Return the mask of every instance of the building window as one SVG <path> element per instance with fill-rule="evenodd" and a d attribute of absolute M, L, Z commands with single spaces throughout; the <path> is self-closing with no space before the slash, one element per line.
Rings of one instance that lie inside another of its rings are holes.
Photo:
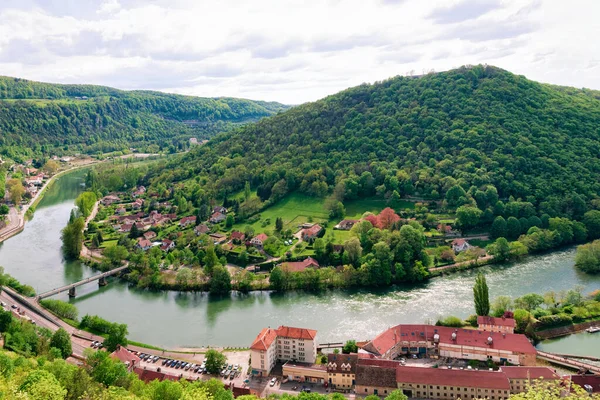
<path fill-rule="evenodd" d="M 367 392 L 368 391 L 365 387 L 365 392 Z"/>

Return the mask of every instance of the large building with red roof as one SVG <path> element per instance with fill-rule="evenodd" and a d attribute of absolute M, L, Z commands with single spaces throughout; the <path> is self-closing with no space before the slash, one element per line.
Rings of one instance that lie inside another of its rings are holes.
<path fill-rule="evenodd" d="M 252 373 L 256 375 L 269 375 L 277 361 L 290 361 L 306 363 L 314 363 L 316 360 L 316 349 L 317 351 L 316 337 L 317 331 L 309 329 L 281 326 L 276 329 L 268 328 L 264 328 L 258 335 L 250 347 L 251 351 L 251 361 Z"/>
<path fill-rule="evenodd" d="M 508 362 L 514 365 L 535 365 L 536 351 L 534 347 L 525 335 L 495 332 L 490 332 L 479 330 L 426 325 L 404 325 L 400 324 L 385 331 L 363 346 L 363 350 L 375 355 L 380 358 L 393 359 L 402 354 L 419 354 L 431 357 L 448 357 L 452 358 L 480 360 L 484 361 L 489 359 L 498 363 Z"/>
<path fill-rule="evenodd" d="M 506 333 L 513 333 L 516 326 L 516 322 L 513 318 L 482 316 L 477 316 L 478 330 L 486 331 Z"/>

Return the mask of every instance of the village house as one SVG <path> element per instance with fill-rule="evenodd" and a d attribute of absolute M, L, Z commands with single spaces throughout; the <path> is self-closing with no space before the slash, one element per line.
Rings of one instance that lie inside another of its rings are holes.
<path fill-rule="evenodd" d="M 308 268 L 319 268 L 319 264 L 316 260 L 311 257 L 309 257 L 304 260 L 295 262 L 285 262 L 280 265 L 283 270 L 290 272 L 302 272 Z"/>
<path fill-rule="evenodd" d="M 152 244 L 148 239 L 144 238 L 139 238 L 137 243 L 136 246 L 138 248 L 144 251 L 146 251 L 152 247 Z"/>
<path fill-rule="evenodd" d="M 194 216 L 183 217 L 179 222 L 179 226 L 184 228 L 190 225 L 191 225 L 195 224 L 196 220 L 196 217 Z"/>
<path fill-rule="evenodd" d="M 119 197 L 115 195 L 107 195 L 101 200 L 101 204 L 105 206 L 108 206 L 121 201 L 120 197 Z"/>
<path fill-rule="evenodd" d="M 497 317 L 481 316 L 477 316 L 478 329 L 482 331 L 498 332 L 505 333 L 513 333 L 516 325 L 514 318 Z"/>
<path fill-rule="evenodd" d="M 168 239 L 163 239 L 162 242 L 161 247 L 160 245 L 161 250 L 167 252 L 175 247 L 175 243 L 172 241 Z"/>
<path fill-rule="evenodd" d="M 318 236 L 321 232 L 323 228 L 320 225 L 316 224 L 312 226 L 313 227 L 303 229 L 301 235 L 303 240 L 309 242 L 317 238 Z"/>
<path fill-rule="evenodd" d="M 332 389 L 343 390 L 350 390 L 354 388 L 356 371 L 358 360 L 358 354 L 333 354 L 329 353 L 327 356 L 328 360 L 327 364 L 328 382 Z"/>
<path fill-rule="evenodd" d="M 294 381 L 302 383 L 310 383 L 323 384 L 327 382 L 328 376 L 327 367 L 324 365 L 297 362 L 293 361 L 288 361 L 283 365 L 282 370 L 283 376 L 286 377 L 290 381 Z"/>
<path fill-rule="evenodd" d="M 148 231 L 143 234 L 143 237 L 148 240 L 149 240 L 153 239 L 157 237 L 157 234 L 153 231 Z"/>
<path fill-rule="evenodd" d="M 43 183 L 43 175 L 39 175 L 35 176 L 25 179 L 26 185 L 30 185 L 41 186 Z"/>
<path fill-rule="evenodd" d="M 231 239 L 234 243 L 239 244 L 243 242 L 245 238 L 245 234 L 241 232 L 237 231 L 232 231 L 230 237 Z"/>
<path fill-rule="evenodd" d="M 451 243 L 453 251 L 457 253 L 468 250 L 472 247 L 465 239 L 456 239 L 451 242 Z"/>
<path fill-rule="evenodd" d="M 209 227 L 205 224 L 199 224 L 201 225 L 197 225 L 194 229 L 194 232 L 199 236 L 202 234 L 208 234 L 210 231 Z"/>
<path fill-rule="evenodd" d="M 225 220 L 226 219 L 226 215 L 222 213 L 218 212 L 216 212 L 212 214 L 209 220 L 211 223 L 216 224 L 217 224 Z"/>
<path fill-rule="evenodd" d="M 131 203 L 131 205 L 132 209 L 136 210 L 137 209 L 141 209 L 141 208 L 143 205 L 143 200 L 141 199 L 136 199 L 135 201 Z"/>
<path fill-rule="evenodd" d="M 119 207 L 115 210 L 115 214 L 120 215 L 121 215 L 125 214 L 126 210 L 124 207 Z"/>
<path fill-rule="evenodd" d="M 521 365 L 530 366 L 535 365 L 536 351 L 534 347 L 525 335 L 485 331 L 469 329 L 458 329 L 449 327 L 426 325 L 406 325 L 400 324 L 385 331 L 362 347 L 363 350 L 380 358 L 393 359 L 404 354 L 415 354 L 426 355 L 432 358 L 445 357 L 483 361 L 490 360 L 499 363 L 509 362 L 514 365 Z"/>
<path fill-rule="evenodd" d="M 256 375 L 268 376 L 275 365 L 277 361 L 290 361 L 311 364 L 316 361 L 316 352 L 317 348 L 316 337 L 317 331 L 309 329 L 281 326 L 276 329 L 268 328 L 264 328 L 258 335 L 250 347 L 251 351 L 251 363 L 252 373 Z"/>
<path fill-rule="evenodd" d="M 224 243 L 226 240 L 227 242 L 227 236 L 223 234 L 217 233 L 211 233 L 213 234 L 209 234 L 209 237 L 213 239 L 214 246 L 215 245 L 216 245 Z"/>
<path fill-rule="evenodd" d="M 269 238 L 268 237 L 266 234 L 262 233 L 260 233 L 250 240 L 250 244 L 259 249 L 262 249 L 265 241 Z"/>
<path fill-rule="evenodd" d="M 132 192 L 132 197 L 136 198 L 137 197 L 144 195 L 146 191 L 146 188 L 143 186 L 141 186 Z"/>
<path fill-rule="evenodd" d="M 125 223 L 120 226 L 120 232 L 125 233 L 130 232 L 133 224 L 129 223 Z"/>
<path fill-rule="evenodd" d="M 343 230 L 350 230 L 355 224 L 359 222 L 358 220 L 343 220 L 337 224 L 334 228 L 334 229 Z"/>
<path fill-rule="evenodd" d="M 212 212 L 215 213 L 227 214 L 227 212 L 228 212 L 226 208 L 222 206 L 217 206 L 213 208 Z"/>

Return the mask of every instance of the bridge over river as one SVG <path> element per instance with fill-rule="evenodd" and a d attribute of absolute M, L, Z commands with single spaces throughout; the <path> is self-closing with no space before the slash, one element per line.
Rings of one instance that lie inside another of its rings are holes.
<path fill-rule="evenodd" d="M 98 281 L 100 286 L 106 285 L 106 277 L 114 275 L 128 268 L 128 265 L 123 265 L 123 266 L 115 268 L 109 271 L 89 277 L 80 281 L 57 288 L 51 290 L 40 294 L 35 297 L 37 301 L 63 292 L 68 291 L 70 297 L 76 297 L 76 287 L 95 281 Z"/>
<path fill-rule="evenodd" d="M 577 370 L 584 371 L 588 371 L 595 374 L 600 374 L 600 366 L 591 363 L 573 359 L 569 358 L 559 355 L 538 350 L 537 353 L 537 358 L 550 362 L 550 363 Z"/>

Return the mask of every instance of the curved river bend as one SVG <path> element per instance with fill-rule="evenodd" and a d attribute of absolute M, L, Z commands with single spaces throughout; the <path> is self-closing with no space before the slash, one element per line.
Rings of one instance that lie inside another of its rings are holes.
<path fill-rule="evenodd" d="M 262 327 L 284 324 L 309 327 L 319 330 L 319 341 L 338 341 L 353 338 L 360 340 L 368 339 L 385 329 L 399 323 L 422 323 L 428 320 L 434 322 L 439 316 L 450 315 L 465 317 L 473 313 L 472 288 L 476 271 L 467 271 L 435 279 L 421 285 L 403 286 L 375 292 L 338 290 L 315 294 L 296 292 L 281 294 L 255 292 L 245 295 L 234 293 L 225 297 L 213 297 L 203 293 L 155 292 L 131 288 L 125 283 L 114 280 L 100 290 L 95 282 L 78 288 L 78 296 L 70 301 L 77 305 L 81 315 L 96 314 L 109 320 L 128 324 L 131 339 L 164 347 L 194 347 L 210 345 L 247 346 Z M 32 285 L 38 293 L 93 275 L 94 271 L 79 262 L 65 262 L 61 253 L 60 231 L 66 224 L 76 196 L 83 188 L 84 171 L 77 171 L 59 178 L 40 203 L 34 216 L 23 232 L 0 245 L 0 263 L 6 271 L 22 282 Z M 575 250 L 570 249 L 543 256 L 531 257 L 519 264 L 484 267 L 492 299 L 496 295 L 518 296 L 531 292 L 560 291 L 581 284 L 587 293 L 600 287 L 600 277 L 584 276 L 573 267 Z M 581 334 L 539 345 L 544 349 L 568 353 L 600 356 L 600 335 Z M 55 297 L 69 301 L 65 293 Z"/>

